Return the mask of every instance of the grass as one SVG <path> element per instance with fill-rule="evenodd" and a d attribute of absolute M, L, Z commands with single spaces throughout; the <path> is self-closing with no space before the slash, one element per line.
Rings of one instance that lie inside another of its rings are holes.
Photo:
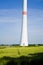
<path fill-rule="evenodd" d="M 24 55 L 24 56 L 28 56 L 28 54 L 40 53 L 43 52 L 43 46 L 39 46 L 35 47 L 2 47 L 0 50 L 0 57 L 7 56 L 14 57 L 18 57 Z"/>
<path fill-rule="evenodd" d="M 26 47 L 22 47 L 16 46 L 18 47 L 14 46 L 9 47 L 11 46 L 0 46 L 0 62 L 1 64 L 0 65 L 6 65 L 4 64 L 3 64 L 3 60 L 4 62 L 5 63 L 6 63 L 12 59 L 14 58 L 14 59 L 18 58 L 17 59 L 23 56 L 26 57 L 31 57 L 32 56 L 33 58 L 33 55 L 39 53 L 43 53 L 43 46 L 36 46 Z M 38 59 L 40 57 L 39 55 Z M 7 60 L 5 60 L 6 59 L 7 57 Z M 19 61 L 18 59 L 17 61 Z M 38 56 L 38 55 L 37 54 L 37 56 Z M 1 61 L 1 59 L 2 59 L 2 60 Z M 13 63 L 13 65 L 14 65 L 14 64 Z M 20 65 L 20 64 L 19 63 L 19 65 Z M 4 58 L 4 59 L 3 59 L 3 58 Z"/>

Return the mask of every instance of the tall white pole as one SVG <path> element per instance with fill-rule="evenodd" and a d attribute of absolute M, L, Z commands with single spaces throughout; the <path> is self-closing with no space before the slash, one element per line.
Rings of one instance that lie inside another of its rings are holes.
<path fill-rule="evenodd" d="M 22 31 L 21 42 L 21 46 L 28 46 L 28 37 L 27 26 L 27 0 L 23 0 L 23 18 L 22 27 Z"/>

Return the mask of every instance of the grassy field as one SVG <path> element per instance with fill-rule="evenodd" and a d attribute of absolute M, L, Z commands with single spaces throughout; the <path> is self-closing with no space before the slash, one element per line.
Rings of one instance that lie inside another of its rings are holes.
<path fill-rule="evenodd" d="M 4 63 L 9 61 L 8 60 L 11 61 L 11 59 L 15 58 L 13 59 L 17 58 L 17 59 L 21 57 L 28 57 L 28 58 L 32 56 L 33 57 L 32 55 L 36 54 L 40 54 L 43 53 L 43 46 L 37 46 L 33 47 L 35 46 L 29 47 L 21 47 L 9 46 L 0 46 L 0 62 L 1 64 L 0 65 L 9 65 Z M 17 60 L 18 61 L 20 62 L 21 61 Z M 13 64 L 11 65 L 16 65 L 14 64 Z M 18 65 L 20 65 L 19 63 Z M 41 54 L 41 56 L 42 56 L 42 55 Z M 4 59 L 3 60 L 3 58 L 4 58 Z M 7 61 L 6 59 L 7 58 Z"/>
<path fill-rule="evenodd" d="M 24 56 L 28 56 L 30 54 L 40 53 L 43 52 L 43 46 L 31 47 L 11 47 L 7 46 L 9 47 L 5 46 L 7 47 L 1 47 L 0 50 L 0 57 L 7 56 L 14 57 L 18 57 L 24 55 Z"/>

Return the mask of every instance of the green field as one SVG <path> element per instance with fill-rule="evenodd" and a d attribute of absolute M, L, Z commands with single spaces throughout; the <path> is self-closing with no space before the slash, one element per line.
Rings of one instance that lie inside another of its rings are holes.
<path fill-rule="evenodd" d="M 0 65 L 8 65 L 6 63 L 9 61 L 11 61 L 11 59 L 15 59 L 16 57 L 16 61 L 19 62 L 21 61 L 17 60 L 17 59 L 21 57 L 25 57 L 29 58 L 30 57 L 31 58 L 32 56 L 32 59 L 34 54 L 40 54 L 43 53 L 43 46 L 37 46 L 33 47 L 35 46 L 29 47 L 22 47 L 10 46 L 5 46 L 7 47 L 3 46 L 0 46 Z M 38 58 L 43 56 L 43 55 L 39 56 Z M 6 59 L 7 57 L 7 61 Z M 13 63 L 12 65 L 14 65 Z M 20 65 L 19 63 L 18 65 Z M 37 56 L 38 56 L 39 55 L 37 55 Z M 34 57 L 35 57 L 35 56 L 34 55 Z M 26 60 L 26 59 L 25 58 L 25 60 Z"/>
<path fill-rule="evenodd" d="M 30 54 L 39 53 L 43 52 L 43 46 L 31 47 L 11 47 L 7 46 L 9 47 L 2 47 L 0 50 L 0 58 L 4 56 L 17 57 L 24 55 L 24 56 L 28 56 Z"/>

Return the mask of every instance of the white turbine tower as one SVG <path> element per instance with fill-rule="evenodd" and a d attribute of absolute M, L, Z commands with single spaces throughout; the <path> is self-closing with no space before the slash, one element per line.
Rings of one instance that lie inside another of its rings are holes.
<path fill-rule="evenodd" d="M 27 26 L 27 0 L 23 0 L 23 15 L 22 26 L 22 31 L 21 42 L 20 46 L 28 46 L 28 37 Z"/>

